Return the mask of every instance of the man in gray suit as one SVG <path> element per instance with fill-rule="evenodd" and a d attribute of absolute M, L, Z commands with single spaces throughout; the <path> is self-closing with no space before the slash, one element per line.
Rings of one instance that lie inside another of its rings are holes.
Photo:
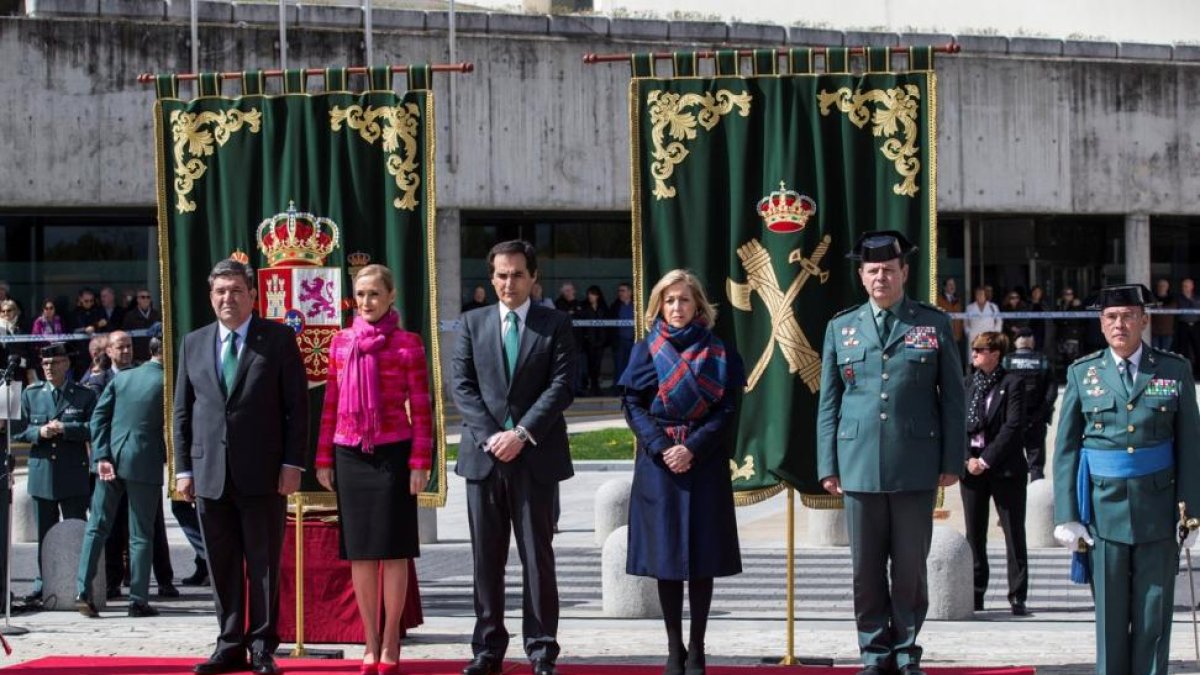
<path fill-rule="evenodd" d="M 534 675 L 555 675 L 559 646 L 556 639 L 559 608 L 553 549 L 554 500 L 557 484 L 573 475 L 563 412 L 573 400 L 572 384 L 575 373 L 575 347 L 567 314 L 530 303 L 530 291 L 538 273 L 534 247 L 524 240 L 498 243 L 488 254 L 489 272 L 500 303 L 464 313 L 453 358 L 453 396 L 464 423 L 456 471 L 467 480 L 467 497 L 474 566 L 474 597 L 476 621 L 472 642 L 474 659 L 463 671 L 464 675 L 498 674 L 510 639 L 504 625 L 504 574 L 511 532 L 515 535 L 524 570 L 522 635 Z"/>
<path fill-rule="evenodd" d="M 188 501 L 196 499 L 221 631 L 212 657 L 194 667 L 196 675 L 206 675 L 247 670 L 246 649 L 250 652 L 249 670 L 266 675 L 278 672 L 272 655 L 279 642 L 277 630 L 280 557 L 284 533 L 286 496 L 298 490 L 308 437 L 307 377 L 292 328 L 252 316 L 257 296 L 254 270 L 229 258 L 216 264 L 209 276 L 210 300 L 218 320 L 185 336 L 179 354 L 174 399 L 174 449 L 177 491 Z"/>

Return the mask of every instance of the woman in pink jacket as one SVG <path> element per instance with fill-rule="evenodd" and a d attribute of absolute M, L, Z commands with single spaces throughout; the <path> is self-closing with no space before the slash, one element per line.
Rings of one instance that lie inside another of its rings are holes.
<path fill-rule="evenodd" d="M 338 333 L 331 343 L 329 370 L 316 461 L 318 481 L 328 490 L 336 490 L 339 513 L 341 558 L 350 560 L 353 584 L 367 643 L 360 673 L 390 675 L 399 674 L 400 629 L 408 582 L 408 559 L 419 556 L 416 497 L 428 480 L 431 463 L 432 423 L 425 351 L 420 336 L 400 328 L 399 316 L 394 307 L 396 292 L 391 272 L 382 265 L 368 265 L 355 276 L 354 291 L 357 313 L 352 326 Z M 381 634 L 378 626 L 380 585 L 383 590 L 385 621 Z"/>

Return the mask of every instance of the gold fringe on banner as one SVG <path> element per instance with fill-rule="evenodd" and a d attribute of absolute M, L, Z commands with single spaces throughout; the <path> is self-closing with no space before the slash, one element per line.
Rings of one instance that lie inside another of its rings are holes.
<path fill-rule="evenodd" d="M 770 486 L 753 490 L 741 491 L 734 492 L 734 503 L 736 507 L 741 507 L 753 505 L 764 501 L 784 491 L 787 487 L 782 483 L 778 483 Z"/>

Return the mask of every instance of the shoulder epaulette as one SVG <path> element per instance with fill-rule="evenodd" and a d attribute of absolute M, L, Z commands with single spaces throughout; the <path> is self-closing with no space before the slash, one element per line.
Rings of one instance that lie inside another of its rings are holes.
<path fill-rule="evenodd" d="M 836 313 L 832 318 L 836 319 L 842 316 L 853 312 L 859 309 L 862 305 L 856 305 L 844 309 Z"/>
<path fill-rule="evenodd" d="M 43 388 L 45 385 L 45 381 L 39 381 L 34 383 L 27 386 L 25 390 L 30 390 L 34 389 Z"/>
<path fill-rule="evenodd" d="M 1178 353 L 1168 350 L 1152 347 L 1151 349 L 1155 354 L 1185 362 L 1190 364 L 1190 361 L 1184 356 Z"/>
<path fill-rule="evenodd" d="M 933 304 L 923 301 L 917 300 L 915 303 L 927 309 L 932 310 L 941 314 L 946 314 L 947 312 L 943 309 Z"/>

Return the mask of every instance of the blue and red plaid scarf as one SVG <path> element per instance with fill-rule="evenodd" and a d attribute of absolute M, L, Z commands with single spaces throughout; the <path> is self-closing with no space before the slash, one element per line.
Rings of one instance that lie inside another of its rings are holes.
<path fill-rule="evenodd" d="M 725 345 L 701 321 L 694 321 L 685 327 L 677 329 L 658 318 L 652 327 L 648 345 L 658 379 L 658 392 L 651 406 L 651 413 L 662 419 L 676 420 L 680 423 L 667 426 L 666 433 L 677 443 L 684 443 L 690 424 L 706 417 L 713 406 L 724 397 L 728 374 Z"/>

